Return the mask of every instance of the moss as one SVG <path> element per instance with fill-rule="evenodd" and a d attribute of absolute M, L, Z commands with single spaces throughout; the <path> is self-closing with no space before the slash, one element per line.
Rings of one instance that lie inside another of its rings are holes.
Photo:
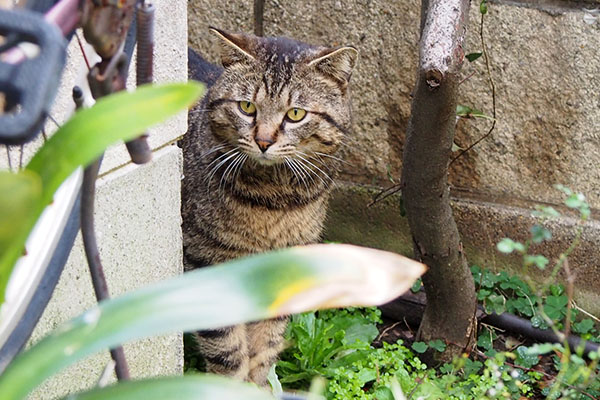
<path fill-rule="evenodd" d="M 409 232 L 407 220 L 400 215 L 400 196 L 395 194 L 369 207 L 368 205 L 377 194 L 378 190 L 356 185 L 340 185 L 331 198 L 325 230 L 324 239 L 328 241 L 349 243 L 357 245 L 361 245 L 408 255 L 412 255 L 412 243 Z"/>

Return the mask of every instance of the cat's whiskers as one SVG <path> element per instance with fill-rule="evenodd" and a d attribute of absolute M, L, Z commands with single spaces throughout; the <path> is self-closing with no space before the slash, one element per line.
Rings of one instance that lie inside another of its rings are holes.
<path fill-rule="evenodd" d="M 234 174 L 232 181 L 232 185 L 238 177 L 243 167 L 249 156 L 246 154 L 242 154 L 242 159 L 237 168 Z"/>
<path fill-rule="evenodd" d="M 314 182 L 314 180 L 312 177 L 313 175 L 317 177 L 325 187 L 327 184 L 323 178 L 316 172 L 311 168 L 306 165 L 305 162 L 300 159 L 295 159 L 296 163 L 300 169 L 301 168 Z"/>
<path fill-rule="evenodd" d="M 236 169 L 235 168 L 241 159 L 243 158 L 244 154 L 237 152 L 236 157 L 232 160 L 224 171 L 221 177 L 219 184 L 219 193 L 222 189 L 222 188 L 224 181 L 226 184 L 227 180 L 227 179 L 231 172 L 232 172 Z"/>
<path fill-rule="evenodd" d="M 226 143 L 219 145 L 214 147 L 210 149 L 205 152 L 201 153 L 200 157 L 205 157 L 215 152 L 216 151 L 220 150 L 229 146 L 231 146 L 230 144 Z"/>
<path fill-rule="evenodd" d="M 188 115 L 192 115 L 204 113 L 210 111 L 210 109 L 195 109 L 188 112 Z"/>
<path fill-rule="evenodd" d="M 306 158 L 297 152 L 296 156 L 298 157 L 297 159 L 311 166 L 323 174 L 325 178 L 326 178 L 332 183 L 334 183 L 333 179 L 324 171 L 316 165 Z M 320 175 L 310 168 L 306 168 L 310 171 L 320 179 L 323 183 L 323 184 L 327 185 L 326 183 Z"/>
<path fill-rule="evenodd" d="M 303 174 L 305 176 L 315 185 L 315 181 L 310 170 L 300 161 L 296 159 L 292 158 L 293 163 L 294 163 Z"/>
<path fill-rule="evenodd" d="M 330 158 L 337 161 L 347 165 L 351 165 L 350 163 L 338 157 L 337 157 L 327 154 L 319 152 L 314 152 L 314 154 L 320 157 L 322 156 L 325 157 Z"/>
<path fill-rule="evenodd" d="M 211 166 L 219 161 L 231 153 L 237 150 L 237 148 L 234 148 L 220 155 L 214 159 L 211 163 L 207 165 L 206 169 L 210 168 Z"/>
<path fill-rule="evenodd" d="M 236 152 L 230 155 L 226 158 L 218 163 L 217 165 L 212 168 L 209 174 L 208 181 L 208 185 L 209 187 L 213 177 L 216 173 L 227 161 L 240 154 L 238 150 L 234 149 Z"/>
<path fill-rule="evenodd" d="M 304 177 L 304 172 L 300 170 L 296 164 L 294 159 L 290 158 L 291 157 L 284 156 L 284 162 L 289 168 L 292 173 L 296 179 L 296 181 L 303 184 L 308 192 L 309 191 L 307 182 L 306 181 Z"/>

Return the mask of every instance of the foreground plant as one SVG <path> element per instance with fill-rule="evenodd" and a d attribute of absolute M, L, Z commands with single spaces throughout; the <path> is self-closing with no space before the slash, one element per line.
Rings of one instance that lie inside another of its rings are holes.
<path fill-rule="evenodd" d="M 540 355 L 552 352 L 556 354 L 555 363 L 558 373 L 554 380 L 544 391 L 548 398 L 578 398 L 579 395 L 588 396 L 581 388 L 591 385 L 593 390 L 599 394 L 598 375 L 598 354 L 593 352 L 587 356 L 591 361 L 587 365 L 582 357 L 583 346 L 573 354 L 567 340 L 572 330 L 588 333 L 594 329 L 593 323 L 581 321 L 572 327 L 576 314 L 572 308 L 574 287 L 574 277 L 569 266 L 568 258 L 580 242 L 584 223 L 590 218 L 590 207 L 582 193 L 574 192 L 563 185 L 555 185 L 556 189 L 562 192 L 565 197 L 564 205 L 578 212 L 579 220 L 574 237 L 567 249 L 563 251 L 553 263 L 542 254 L 531 254 L 531 246 L 552 239 L 552 233 L 540 223 L 533 226 L 531 230 L 531 237 L 523 243 L 506 238 L 499 242 L 497 247 L 500 252 L 507 254 L 514 252 L 522 256 L 523 277 L 533 292 L 531 305 L 532 311 L 528 311 L 524 303 L 521 308 L 523 312 L 533 314 L 532 323 L 535 327 L 545 328 L 549 327 L 563 341 L 562 345 L 546 344 L 535 346 L 529 349 L 523 350 L 523 354 L 536 358 Z M 561 217 L 560 213 L 551 206 L 537 206 L 534 215 L 543 220 Z M 551 265 L 550 273 L 541 285 L 531 279 L 532 269 L 544 270 Z M 560 270 L 566 274 L 567 288 L 555 284 Z M 523 293 L 527 293 L 522 284 L 518 289 Z"/>
<path fill-rule="evenodd" d="M 17 358 L 0 377 L 0 391 L 3 399 L 20 399 L 50 376 L 76 361 L 96 352 L 136 339 L 173 332 L 210 329 L 321 308 L 379 304 L 392 300 L 410 288 L 413 283 L 426 269 L 423 265 L 396 254 L 353 246 L 328 244 L 294 248 L 278 252 L 259 255 L 192 272 L 102 303 L 62 327 Z M 135 390 L 128 386 L 122 390 Z"/>
<path fill-rule="evenodd" d="M 321 308 L 355 305 L 373 305 L 389 301 L 404 292 L 426 270 L 423 265 L 395 254 L 375 250 L 342 245 L 316 245 L 255 256 L 195 271 L 101 303 L 65 325 L 17 357 L 0 376 L 0 396 L 2 400 L 23 399 L 47 378 L 75 362 L 96 352 L 114 347 L 128 341 L 155 335 L 215 328 Z M 135 93 L 121 93 L 102 99 L 92 108 L 80 111 L 48 140 L 23 171 L 16 174 L 0 173 L 0 189 L 10 192 L 11 196 L 0 196 L 0 304 L 7 279 L 16 259 L 22 254 L 26 237 L 38 217 L 64 179 L 80 166 L 85 166 L 98 157 L 107 146 L 120 139 L 127 140 L 137 136 L 139 132 L 190 104 L 202 93 L 202 87 L 196 84 L 140 88 Z M 199 399 L 268 399 L 273 397 L 256 388 L 222 378 L 206 376 L 202 377 L 168 378 L 126 383 L 103 389 L 95 389 L 76 396 L 83 399 L 158 398 Z"/>
<path fill-rule="evenodd" d="M 191 82 L 186 84 L 172 84 L 140 87 L 135 92 L 122 92 L 100 99 L 93 107 L 79 111 L 47 141 L 23 170 L 16 173 L 0 172 L 0 245 L 0 305 L 4 300 L 4 292 L 13 267 L 17 259 L 23 254 L 25 241 L 35 223 L 45 207 L 51 202 L 54 194 L 63 181 L 78 167 L 87 165 L 97 158 L 108 146 L 120 140 L 130 140 L 149 127 L 184 109 L 194 102 L 203 93 L 203 85 Z"/>

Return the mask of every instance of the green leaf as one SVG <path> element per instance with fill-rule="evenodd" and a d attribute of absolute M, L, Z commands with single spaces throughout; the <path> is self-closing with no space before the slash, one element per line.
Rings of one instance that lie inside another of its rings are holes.
<path fill-rule="evenodd" d="M 569 188 L 564 185 L 560 184 L 556 184 L 555 183 L 554 188 L 562 192 L 567 196 L 571 196 L 573 193 L 573 191 Z"/>
<path fill-rule="evenodd" d="M 506 306 L 505 308 L 506 298 L 502 295 L 496 294 L 492 294 L 486 298 L 484 302 L 484 307 L 488 313 L 495 312 L 496 314 L 500 314 L 506 311 Z"/>
<path fill-rule="evenodd" d="M 267 381 L 269 384 L 271 388 L 272 393 L 277 396 L 281 396 L 281 395 L 283 391 L 281 383 L 278 378 L 276 371 L 276 364 L 273 364 L 270 369 L 267 376 Z"/>
<path fill-rule="evenodd" d="M 477 293 L 477 299 L 479 300 L 483 300 L 489 296 L 492 293 L 491 290 L 485 289 L 480 289 Z"/>
<path fill-rule="evenodd" d="M 26 168 L 39 174 L 42 180 L 43 190 L 43 200 L 47 205 L 51 200 L 53 194 L 63 181 L 79 166 L 86 166 L 96 159 L 108 146 L 120 140 L 131 140 L 149 127 L 160 122 L 192 104 L 203 93 L 203 85 L 192 81 L 185 84 L 145 85 L 132 92 L 124 91 L 99 99 L 92 107 L 80 110 L 53 135 L 35 155 Z"/>
<path fill-rule="evenodd" d="M 535 328 L 544 329 L 548 328 L 544 320 L 541 316 L 536 314 L 531 319 L 532 326 Z"/>
<path fill-rule="evenodd" d="M 568 299 L 566 295 L 562 295 L 558 296 L 548 296 L 544 305 L 544 311 L 548 317 L 554 320 L 559 320 L 566 312 L 566 306 L 568 302 Z"/>
<path fill-rule="evenodd" d="M 413 285 L 410 290 L 414 293 L 416 293 L 420 291 L 422 286 L 422 281 L 419 277 L 419 279 L 417 279 Z"/>
<path fill-rule="evenodd" d="M 394 396 L 390 388 L 389 388 L 385 386 L 380 386 L 374 391 L 373 396 L 373 398 L 379 400 L 395 400 Z"/>
<path fill-rule="evenodd" d="M 534 309 L 530 303 L 526 298 L 521 297 L 514 299 L 510 299 L 507 303 L 507 309 L 509 309 L 509 312 L 514 312 L 513 309 L 517 311 L 522 315 L 529 317 L 532 317 L 534 313 Z M 510 303 L 510 308 L 508 307 Z"/>
<path fill-rule="evenodd" d="M 553 296 L 559 296 L 563 294 L 565 290 L 564 285 L 560 284 L 551 284 L 550 287 L 550 291 Z"/>
<path fill-rule="evenodd" d="M 454 367 L 452 363 L 444 363 L 439 369 L 440 372 L 444 374 L 450 374 L 454 371 Z"/>
<path fill-rule="evenodd" d="M 469 359 L 466 359 L 466 362 L 464 368 L 464 372 L 466 376 L 468 376 L 474 374 L 478 374 L 482 367 L 483 367 L 483 363 L 479 361 L 473 361 Z"/>
<path fill-rule="evenodd" d="M 37 175 L 41 186 L 31 190 L 35 192 L 35 202 L 26 202 L 27 216 L 18 224 L 10 225 L 13 217 L 8 214 L 0 214 L 0 226 L 18 226 L 19 228 L 10 242 L 0 244 L 8 247 L 8 251 L 0 251 L 0 288 L 6 278 L 5 274 L 10 271 L 22 251 L 26 238 L 45 206 L 51 203 L 54 194 L 62 182 L 79 166 L 85 166 L 92 162 L 110 145 L 119 140 L 130 140 L 149 127 L 163 120 L 188 106 L 198 98 L 204 89 L 199 83 L 190 83 L 184 84 L 170 84 L 158 86 L 141 86 L 134 92 L 121 92 L 103 98 L 90 108 L 80 110 L 51 137 L 36 154 L 20 175 L 28 174 L 30 181 L 32 176 Z M 4 195 L 6 188 L 0 187 L 3 198 L 10 197 Z M 2 289 L 0 289 L 0 302 L 2 299 Z"/>
<path fill-rule="evenodd" d="M 481 57 L 483 53 L 481 52 L 473 52 L 475 53 L 470 53 L 465 56 L 468 60 L 470 62 L 472 62 L 476 60 Z"/>
<path fill-rule="evenodd" d="M 487 0 L 481 0 L 480 5 L 480 13 L 483 15 L 487 14 L 488 11 Z"/>
<path fill-rule="evenodd" d="M 428 348 L 428 345 L 424 342 L 413 342 L 413 343 L 411 347 L 415 352 L 423 354 Z"/>
<path fill-rule="evenodd" d="M 576 193 L 578 194 L 573 194 L 566 199 L 564 204 L 568 206 L 567 207 L 576 209 L 581 207 L 585 202 L 585 197 L 580 193 Z"/>
<path fill-rule="evenodd" d="M 539 363 L 539 359 L 538 354 L 530 353 L 528 348 L 525 346 L 519 346 L 516 350 L 516 355 L 515 364 L 526 368 L 530 368 Z"/>
<path fill-rule="evenodd" d="M 493 288 L 498 281 L 498 276 L 494 273 L 490 271 L 484 271 L 480 281 L 482 286 L 488 288 Z"/>
<path fill-rule="evenodd" d="M 460 117 L 467 118 L 481 118 L 490 120 L 494 120 L 494 118 L 485 114 L 481 111 L 470 107 L 465 105 L 457 105 L 456 111 L 456 115 Z"/>
<path fill-rule="evenodd" d="M 489 350 L 493 348 L 493 340 L 496 339 L 497 335 L 495 333 L 493 329 L 483 329 L 479 335 L 477 341 L 477 346 L 482 348 L 485 350 Z"/>
<path fill-rule="evenodd" d="M 497 245 L 497 249 L 501 252 L 507 254 L 509 254 L 513 252 L 513 251 L 517 251 L 521 253 L 524 253 L 525 249 L 524 245 L 520 242 L 516 242 L 509 238 L 503 238 Z"/>
<path fill-rule="evenodd" d="M 524 258 L 524 262 L 526 266 L 534 265 L 543 270 L 548 265 L 549 261 L 545 256 L 541 255 L 525 255 Z"/>
<path fill-rule="evenodd" d="M 574 324 L 573 323 L 573 328 L 576 333 L 582 334 L 591 333 L 594 329 L 595 325 L 593 320 L 589 319 L 585 319 L 581 321 Z"/>
<path fill-rule="evenodd" d="M 166 377 L 133 381 L 121 382 L 117 385 L 107 387 L 69 396 L 69 400 L 128 400 L 133 399 L 156 400 L 173 399 L 184 400 L 188 399 L 201 400 L 209 399 L 230 400 L 275 400 L 273 396 L 267 392 L 253 385 L 240 382 L 222 377 L 209 375 L 198 375 L 196 376 L 174 377 Z"/>
<path fill-rule="evenodd" d="M 29 227 L 35 223 L 35 211 L 41 197 L 41 181 L 37 174 L 27 171 L 23 171 L 17 174 L 6 172 L 0 172 L 0 304 L 4 303 L 5 292 L 9 277 L 12 271 L 14 261 L 25 251 L 24 244 L 29 232 Z"/>
<path fill-rule="evenodd" d="M 540 225 L 536 224 L 531 228 L 532 240 L 534 243 L 538 244 L 543 242 L 544 241 L 549 240 L 553 237 L 550 231 Z"/>
<path fill-rule="evenodd" d="M 452 152 L 456 152 L 462 150 L 464 150 L 465 149 L 459 146 L 453 141 L 452 144 L 451 150 Z"/>
<path fill-rule="evenodd" d="M 444 352 L 446 348 L 446 344 L 441 340 L 440 339 L 436 339 L 436 340 L 429 341 L 429 347 L 430 347 L 439 352 Z"/>
<path fill-rule="evenodd" d="M 409 289 L 417 277 L 424 272 L 424 266 L 401 256 L 386 252 L 347 245 L 330 245 L 298 247 L 237 260 L 218 266 L 200 269 L 102 303 L 60 328 L 14 360 L 0 377 L 0 390 L 3 400 L 20 399 L 45 379 L 70 364 L 93 353 L 135 339 L 174 332 L 210 329 L 301 312 L 311 309 L 355 305 L 373 305 L 390 301 Z"/>
<path fill-rule="evenodd" d="M 540 344 L 535 344 L 526 349 L 526 354 L 534 356 L 546 354 L 552 351 L 556 348 L 556 344 L 552 343 L 544 343 Z"/>
<path fill-rule="evenodd" d="M 557 218 L 561 216 L 561 214 L 552 207 L 550 206 L 537 205 L 535 206 L 536 210 L 532 214 L 535 216 L 545 218 Z"/>

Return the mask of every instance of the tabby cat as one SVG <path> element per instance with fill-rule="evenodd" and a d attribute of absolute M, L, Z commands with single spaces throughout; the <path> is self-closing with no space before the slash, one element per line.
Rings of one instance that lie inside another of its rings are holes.
<path fill-rule="evenodd" d="M 325 217 L 327 200 L 341 160 L 334 154 L 351 130 L 351 109 L 348 83 L 357 58 L 357 51 L 352 47 L 327 48 L 309 45 L 283 37 L 262 38 L 244 34 L 234 34 L 211 28 L 220 41 L 223 70 L 200 64 L 198 56 L 190 55 L 191 78 L 212 84 L 203 101 L 190 111 L 190 127 L 182 142 L 184 157 L 184 177 L 182 191 L 182 205 L 184 248 L 184 263 L 187 270 L 218 263 L 250 254 L 319 241 Z M 282 318 L 223 328 L 219 330 L 196 332 L 198 346 L 206 361 L 208 371 L 231 376 L 265 385 L 268 371 L 275 361 L 282 346 L 287 319 Z"/>

